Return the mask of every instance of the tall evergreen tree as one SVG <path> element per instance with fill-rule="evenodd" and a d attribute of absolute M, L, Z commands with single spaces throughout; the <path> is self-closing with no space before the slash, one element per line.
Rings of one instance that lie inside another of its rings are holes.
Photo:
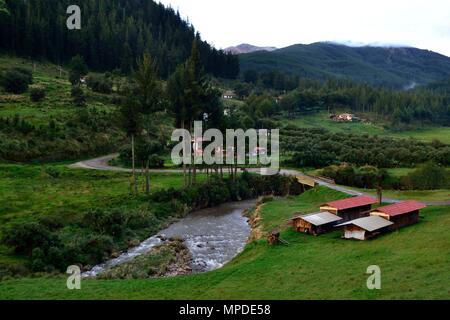
<path fill-rule="evenodd" d="M 141 122 L 149 138 L 151 137 L 151 124 L 154 113 L 160 110 L 162 105 L 162 99 L 163 97 L 161 84 L 157 78 L 157 68 L 155 63 L 147 52 L 137 63 L 138 67 L 133 76 L 137 89 L 137 99 L 139 102 L 139 110 L 141 114 Z M 146 159 L 146 184 L 145 189 L 147 194 L 149 194 L 149 159 Z"/>

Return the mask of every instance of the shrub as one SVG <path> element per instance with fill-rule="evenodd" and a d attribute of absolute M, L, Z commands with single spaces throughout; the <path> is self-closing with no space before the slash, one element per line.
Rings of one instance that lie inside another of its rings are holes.
<path fill-rule="evenodd" d="M 81 244 L 81 250 L 84 256 L 84 264 L 88 264 L 93 265 L 98 263 L 102 261 L 110 256 L 114 249 L 114 244 L 112 238 L 108 236 L 102 235 L 91 235 L 85 242 Z"/>
<path fill-rule="evenodd" d="M 44 261 L 45 259 L 45 255 L 42 249 L 40 248 L 36 248 L 32 250 L 31 259 L 29 266 L 30 270 L 36 272 L 45 270 L 46 264 Z"/>
<path fill-rule="evenodd" d="M 55 178 L 55 179 L 60 177 L 61 173 L 61 171 L 57 168 L 53 166 L 46 166 L 44 170 L 46 174 L 48 174 L 50 177 Z"/>
<path fill-rule="evenodd" d="M 87 79 L 87 85 L 92 91 L 106 94 L 110 94 L 112 91 L 112 82 L 106 75 L 102 76 L 94 75 L 90 75 Z"/>
<path fill-rule="evenodd" d="M 57 244 L 59 239 L 45 226 L 42 224 L 34 222 L 30 222 L 28 223 L 18 224 L 8 229 L 3 232 L 2 243 L 8 246 L 13 247 L 16 253 L 20 253 L 30 255 L 35 248 L 40 248 L 44 251 L 51 246 Z"/>
<path fill-rule="evenodd" d="M 150 156 L 148 160 L 149 162 L 149 168 L 163 168 L 164 166 L 164 159 L 161 157 L 155 154 L 154 154 Z"/>
<path fill-rule="evenodd" d="M 118 209 L 106 210 L 94 209 L 85 214 L 83 218 L 83 225 L 89 228 L 93 231 L 102 234 L 111 236 L 115 238 L 119 238 L 123 235 L 124 227 L 126 221 L 125 217 L 122 211 Z"/>
<path fill-rule="evenodd" d="M 86 101 L 85 95 L 83 90 L 78 86 L 72 86 L 71 93 L 73 105 L 80 107 L 85 105 Z"/>
<path fill-rule="evenodd" d="M 69 80 L 73 86 L 79 85 L 81 77 L 85 76 L 88 72 L 88 68 L 85 62 L 83 57 L 79 55 L 72 57 L 69 66 L 70 71 L 69 76 Z"/>
<path fill-rule="evenodd" d="M 26 92 L 28 89 L 29 83 L 30 85 L 32 81 L 32 77 L 30 80 L 30 75 L 24 71 L 20 69 L 11 69 L 4 72 L 2 76 L 1 83 L 5 90 L 6 91 L 11 93 L 18 94 Z"/>
<path fill-rule="evenodd" d="M 415 170 L 402 179 L 402 184 L 406 189 L 427 190 L 431 190 L 445 188 L 450 188 L 450 172 L 444 168 L 432 162 L 428 162 Z"/>
<path fill-rule="evenodd" d="M 41 86 L 31 86 L 30 89 L 30 97 L 33 102 L 37 102 L 42 101 L 45 97 L 45 88 Z"/>

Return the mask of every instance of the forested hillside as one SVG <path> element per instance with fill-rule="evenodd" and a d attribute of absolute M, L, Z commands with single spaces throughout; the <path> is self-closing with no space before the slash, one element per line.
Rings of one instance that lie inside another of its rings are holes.
<path fill-rule="evenodd" d="M 7 0 L 0 2 L 0 10 L 2 14 L 0 21 L 0 50 L 28 58 L 39 59 L 46 59 L 58 64 L 66 63 L 74 56 L 78 54 L 84 57 L 90 69 L 104 71 L 118 68 L 123 72 L 128 72 L 135 66 L 136 58 L 148 51 L 157 62 L 160 75 L 165 78 L 172 73 L 177 65 L 186 60 L 190 53 L 193 40 L 198 36 L 192 25 L 182 19 L 177 12 L 151 0 L 124 1 L 118 0 L 78 0 L 76 4 L 81 7 L 81 30 L 67 30 L 66 21 L 69 15 L 65 11 L 74 2 L 67 0 Z M 213 48 L 208 43 L 201 41 L 199 47 L 202 61 L 206 71 L 218 77 L 233 78 L 239 73 L 239 63 L 236 57 Z M 2 4 L 6 6 L 1 10 Z"/>
<path fill-rule="evenodd" d="M 241 68 L 243 72 L 250 71 L 255 71 L 261 74 L 273 71 L 284 72 L 303 77 L 319 79 L 341 78 L 399 89 L 403 89 L 450 77 L 450 58 L 430 51 L 406 47 L 352 47 L 331 43 L 315 43 L 308 45 L 295 45 L 270 52 L 257 52 L 240 55 Z"/>
<path fill-rule="evenodd" d="M 343 80 L 338 80 L 322 82 L 310 80 L 300 81 L 299 87 L 285 95 L 280 104 L 281 108 L 289 114 L 303 114 L 314 111 L 327 110 L 331 112 L 335 110 L 345 109 L 364 114 L 369 111 L 381 118 L 387 118 L 397 125 L 401 123 L 432 123 L 446 126 L 450 124 L 450 93 L 443 84 L 438 84 L 428 87 L 421 87 L 408 91 L 399 91 L 375 87 Z"/>

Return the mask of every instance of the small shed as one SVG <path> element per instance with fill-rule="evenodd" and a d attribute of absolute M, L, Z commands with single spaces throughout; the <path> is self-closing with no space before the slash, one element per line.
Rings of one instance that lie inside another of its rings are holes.
<path fill-rule="evenodd" d="M 371 211 L 370 216 L 378 216 L 390 221 L 394 224 L 389 228 L 392 230 L 398 229 L 404 226 L 413 224 L 419 222 L 419 213 L 421 209 L 426 208 L 426 205 L 423 204 L 414 200 L 410 200 L 402 202 L 393 204 L 381 207 Z"/>
<path fill-rule="evenodd" d="M 320 211 L 327 211 L 339 216 L 343 219 L 344 222 L 364 217 L 369 215 L 371 209 L 371 205 L 377 203 L 377 199 L 367 196 L 358 196 L 354 197 L 325 203 L 320 206 Z"/>
<path fill-rule="evenodd" d="M 328 232 L 332 230 L 336 223 L 342 220 L 342 218 L 333 214 L 329 212 L 318 212 L 302 215 L 297 215 L 291 219 L 293 226 L 296 232 L 308 233 L 309 234 L 316 235 Z"/>
<path fill-rule="evenodd" d="M 388 231 L 390 226 L 394 224 L 392 222 L 378 216 L 370 216 L 357 219 L 337 225 L 336 227 L 344 227 L 344 238 L 349 239 L 366 240 L 374 237 L 381 233 Z"/>

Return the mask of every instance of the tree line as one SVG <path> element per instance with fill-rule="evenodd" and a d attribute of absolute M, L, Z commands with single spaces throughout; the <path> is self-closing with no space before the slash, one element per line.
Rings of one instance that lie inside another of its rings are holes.
<path fill-rule="evenodd" d="M 123 1 L 119 0 L 80 0 L 76 3 L 81 7 L 81 30 L 68 30 L 66 26 L 66 9 L 72 2 L 68 0 L 57 1 L 39 0 L 17 1 L 8 0 L 0 2 L 0 50 L 33 59 L 46 59 L 58 64 L 65 64 L 75 55 L 82 55 L 91 69 L 101 71 L 119 69 L 126 74 L 136 67 L 136 57 L 141 57 L 144 52 L 149 52 L 157 64 L 159 75 L 164 78 L 168 77 L 178 65 L 189 57 L 193 40 L 197 38 L 201 61 L 206 71 L 218 77 L 233 78 L 239 74 L 239 62 L 237 57 L 211 47 L 207 42 L 202 41 L 192 25 L 182 19 L 178 12 L 150 0 Z"/>
<path fill-rule="evenodd" d="M 450 147 L 437 141 L 429 143 L 422 142 L 412 139 L 396 139 L 384 137 L 338 133 L 334 133 L 321 128 L 303 129 L 288 126 L 280 131 L 280 148 L 284 150 L 288 159 L 285 164 L 300 167 L 309 167 L 322 168 L 331 165 L 345 162 L 359 166 L 371 165 L 380 168 L 414 167 L 429 160 L 443 166 L 450 166 Z"/>
<path fill-rule="evenodd" d="M 362 84 L 344 80 L 330 80 L 323 82 L 312 80 L 301 80 L 298 87 L 284 96 L 280 104 L 283 111 L 291 115 L 324 110 L 348 109 L 354 112 L 371 112 L 382 118 L 390 119 L 395 124 L 405 124 L 417 122 L 425 123 L 430 122 L 443 125 L 450 125 L 450 90 L 435 89 L 431 87 L 421 87 L 408 91 L 399 91 Z"/>

